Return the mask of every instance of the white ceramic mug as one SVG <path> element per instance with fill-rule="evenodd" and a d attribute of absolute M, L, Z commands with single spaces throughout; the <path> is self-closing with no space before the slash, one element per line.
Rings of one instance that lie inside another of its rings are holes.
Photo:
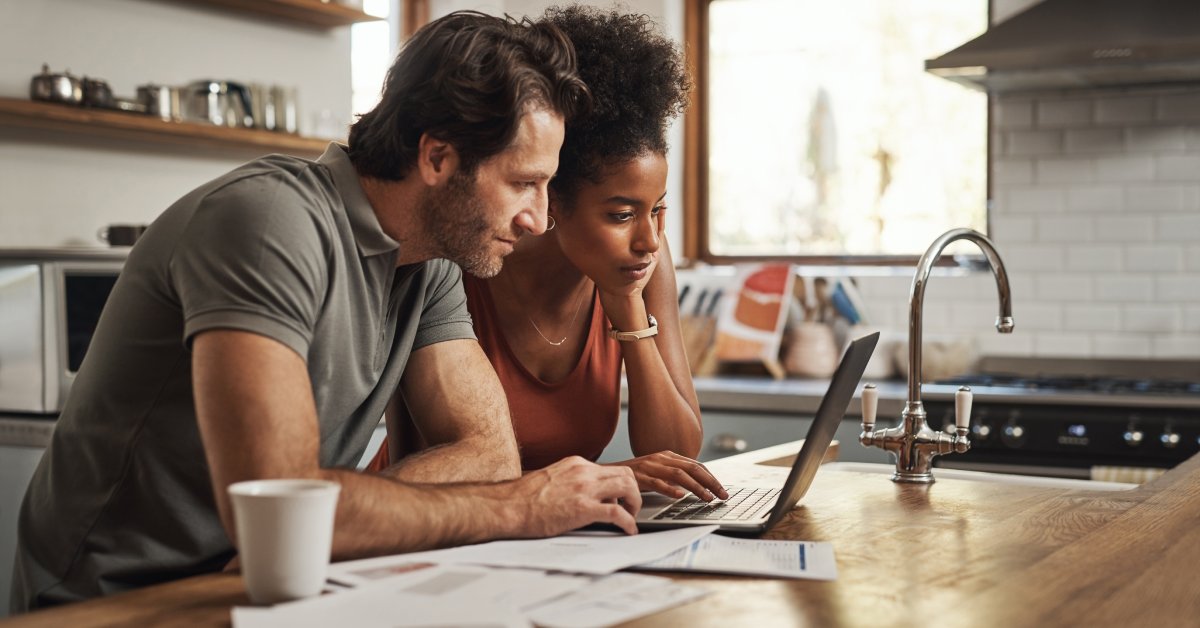
<path fill-rule="evenodd" d="M 241 571 L 250 600 L 256 604 L 270 604 L 317 595 L 323 587 L 330 558 L 335 514 L 340 485 L 330 481 L 291 479 L 273 479 L 235 483 L 228 487 L 234 514 Z"/>

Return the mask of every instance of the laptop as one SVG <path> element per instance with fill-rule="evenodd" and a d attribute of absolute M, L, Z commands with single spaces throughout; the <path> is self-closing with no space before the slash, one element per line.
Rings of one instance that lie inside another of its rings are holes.
<path fill-rule="evenodd" d="M 719 531 L 743 534 L 755 534 L 769 529 L 790 512 L 808 490 L 859 383 L 878 341 L 879 332 L 851 341 L 833 376 L 786 481 L 782 486 L 739 486 L 725 487 L 731 498 L 721 501 L 705 502 L 692 495 L 677 499 L 656 493 L 643 493 L 643 504 L 636 517 L 639 529 L 650 530 L 705 525 L 719 525 Z"/>

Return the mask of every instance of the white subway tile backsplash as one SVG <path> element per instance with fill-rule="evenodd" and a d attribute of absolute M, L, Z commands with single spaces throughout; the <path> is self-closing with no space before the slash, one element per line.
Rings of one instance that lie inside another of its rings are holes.
<path fill-rule="evenodd" d="M 1062 247 L 1050 245 L 1017 245 L 1013 246 L 1006 246 L 1000 251 L 1008 271 L 1047 272 L 1061 270 L 1064 266 L 1065 254 Z"/>
<path fill-rule="evenodd" d="M 1137 123 L 1153 121 L 1155 114 L 1155 98 L 1151 96 L 1113 96 L 1100 98 L 1096 101 L 1095 118 L 1097 123 L 1102 124 Z"/>
<path fill-rule="evenodd" d="M 1041 128 L 1090 126 L 1092 122 L 1093 101 L 1089 99 L 1075 99 L 1071 100 L 1049 100 L 1039 101 L 1036 105 L 1037 124 Z"/>
<path fill-rule="evenodd" d="M 1100 217 L 1094 219 L 1094 237 L 1097 242 L 1110 242 L 1114 243 L 1129 242 L 1148 242 L 1153 240 L 1156 232 L 1156 223 L 1154 218 L 1149 216 L 1121 216 L 1117 217 Z"/>
<path fill-rule="evenodd" d="M 1118 186 L 1093 185 L 1089 186 L 1073 187 L 1067 190 L 1067 198 L 1066 209 L 1071 212 L 1122 212 L 1125 208 L 1125 196 L 1123 188 Z"/>
<path fill-rule="evenodd" d="M 1123 309 L 1123 330 L 1134 332 L 1175 332 L 1181 327 L 1182 313 L 1181 308 L 1169 305 L 1125 305 Z"/>
<path fill-rule="evenodd" d="M 1078 129 L 1066 130 L 1063 145 L 1067 154 L 1119 153 L 1125 149 L 1125 136 L 1120 128 L 1099 128 L 1097 129 Z"/>
<path fill-rule="evenodd" d="M 1030 159 L 1001 159 L 993 162 L 991 178 L 993 185 L 1026 184 L 1032 183 L 1034 179 L 1034 161 Z"/>
<path fill-rule="evenodd" d="M 1175 334 L 1164 336 L 1157 336 L 1153 338 L 1153 357 L 1168 359 L 1200 359 L 1200 334 Z"/>
<path fill-rule="evenodd" d="M 1200 275 L 1171 275 L 1163 276 L 1156 276 L 1156 288 L 1155 297 L 1157 302 L 1162 303 L 1181 302 L 1200 303 Z"/>
<path fill-rule="evenodd" d="M 1185 267 L 1187 271 L 1200 271 L 1200 245 L 1191 245 L 1186 248 Z"/>
<path fill-rule="evenodd" d="M 1091 335 L 1086 333 L 1059 332 L 1057 333 L 1036 333 L 1035 338 L 1035 355 L 1046 357 L 1090 357 L 1093 351 Z"/>
<path fill-rule="evenodd" d="M 1095 160 L 1095 176 L 1097 181 L 1106 184 L 1125 182 L 1148 182 L 1154 180 L 1155 162 L 1153 157 L 1142 155 L 1125 155 L 1117 157 L 1100 157 Z"/>
<path fill-rule="evenodd" d="M 1176 212 L 1185 210 L 1184 199 L 1184 187 L 1179 185 L 1163 184 L 1155 184 L 1151 185 L 1130 185 L 1125 188 L 1125 205 L 1131 213 L 1166 212 Z"/>
<path fill-rule="evenodd" d="M 1007 134 L 1007 140 L 1005 146 L 1005 154 L 1011 156 L 1057 155 L 1063 152 L 1063 133 L 1059 131 L 1012 131 Z"/>
<path fill-rule="evenodd" d="M 1012 187 L 997 196 L 998 212 L 1004 215 L 1022 213 L 1035 213 L 1040 214 L 1049 212 L 1057 213 L 1063 211 L 1065 204 L 1065 190 L 1056 188 L 1017 187 Z"/>
<path fill-rule="evenodd" d="M 1184 307 L 1183 319 L 1181 327 L 1181 331 L 1188 332 L 1200 332 L 1200 305 L 1188 306 Z"/>
<path fill-rule="evenodd" d="M 1149 302 L 1152 298 L 1154 288 L 1151 275 L 1134 275 L 1102 274 L 1095 277 L 1093 281 L 1093 288 L 1096 302 L 1128 303 L 1142 303 Z"/>
<path fill-rule="evenodd" d="M 995 287 L 973 279 L 951 282 L 935 293 L 938 304 L 950 303 L 949 311 L 937 314 L 946 330 L 972 335 L 983 355 L 1031 355 L 1065 357 L 1200 359 L 1200 86 L 1165 90 L 1062 92 L 1000 96 L 994 102 L 993 197 L 990 227 L 1010 274 L 1017 333 L 1009 336 L 994 335 L 987 324 L 995 315 Z"/>
<path fill-rule="evenodd" d="M 1150 358 L 1152 353 L 1152 343 L 1150 334 L 1093 334 L 1093 356 L 1100 358 Z"/>
<path fill-rule="evenodd" d="M 1036 289 L 1035 296 L 1040 301 L 1086 301 L 1092 299 L 1092 276 L 1084 273 L 1066 273 L 1062 274 L 1046 274 L 1036 278 Z"/>
<path fill-rule="evenodd" d="M 1102 305 L 1092 304 L 1066 305 L 1064 312 L 1065 319 L 1064 326 L 1067 330 L 1091 332 L 1116 332 L 1121 330 L 1121 314 L 1119 306 L 1113 305 Z"/>
<path fill-rule="evenodd" d="M 1123 252 L 1120 246 L 1112 245 L 1088 245 L 1086 246 L 1071 246 L 1067 251 L 1066 269 L 1072 271 L 1086 271 L 1090 272 L 1117 271 L 1121 270 L 1123 266 Z"/>
<path fill-rule="evenodd" d="M 999 245 L 1001 243 L 1030 243 L 1034 241 L 1034 218 L 1027 216 L 996 216 L 991 219 L 989 235 L 992 240 Z"/>
<path fill-rule="evenodd" d="M 1033 355 L 1034 349 L 1034 337 L 1032 333 L 1023 330 L 1018 319 L 1016 328 L 1012 334 L 985 333 L 975 336 L 976 345 L 980 355 L 1001 356 L 1026 356 Z"/>
<path fill-rule="evenodd" d="M 1128 150 L 1134 153 L 1183 151 L 1186 145 L 1186 130 L 1182 127 L 1133 127 L 1126 129 Z"/>
<path fill-rule="evenodd" d="M 996 128 L 1005 130 L 1018 129 L 1027 129 L 1033 127 L 1033 102 L 1029 100 L 1018 100 L 1004 99 L 995 103 L 993 110 L 993 123 Z"/>
<path fill-rule="evenodd" d="M 1180 155 L 1163 155 L 1156 158 L 1156 178 L 1161 181 L 1172 181 L 1195 182 L 1200 181 L 1200 155 L 1182 154 Z"/>
<path fill-rule="evenodd" d="M 1127 246 L 1125 250 L 1125 267 L 1126 271 L 1143 272 L 1177 272 L 1183 268 L 1184 250 L 1182 246 L 1157 244 L 1158 245 L 1135 245 Z"/>
<path fill-rule="evenodd" d="M 950 309 L 950 320 L 946 331 L 963 332 L 985 332 L 990 329 L 994 330 L 994 325 L 998 312 L 998 307 L 995 303 L 990 306 L 985 302 L 981 300 L 975 303 L 964 303 L 960 302 L 951 304 Z"/>
<path fill-rule="evenodd" d="M 1014 321 L 1019 328 L 1032 331 L 1057 331 L 1064 328 L 1064 307 L 1060 305 L 1051 303 L 1026 301 L 1020 304 L 1014 301 L 1013 308 Z"/>
<path fill-rule="evenodd" d="M 1156 220 L 1156 236 L 1160 241 L 1169 242 L 1179 242 L 1192 243 L 1200 241 L 1200 215 L 1182 215 L 1178 216 L 1159 216 Z"/>
<path fill-rule="evenodd" d="M 1045 243 L 1067 243 L 1090 242 L 1093 237 L 1093 221 L 1088 217 L 1070 217 L 1049 216 L 1037 218 L 1036 231 L 1037 241 Z"/>
<path fill-rule="evenodd" d="M 1095 163 L 1091 160 L 1084 158 L 1043 158 L 1037 160 L 1035 167 L 1035 180 L 1040 183 L 1092 183 L 1095 179 Z"/>
<path fill-rule="evenodd" d="M 1158 100 L 1158 119 L 1171 122 L 1188 121 L 1200 122 L 1200 92 L 1187 92 L 1161 95 Z"/>

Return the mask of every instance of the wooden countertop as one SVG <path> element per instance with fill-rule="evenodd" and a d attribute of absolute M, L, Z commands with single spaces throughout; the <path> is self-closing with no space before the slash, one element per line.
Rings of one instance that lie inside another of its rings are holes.
<path fill-rule="evenodd" d="M 1196 626 L 1200 610 L 1200 454 L 1151 483 L 1131 491 L 1095 492 L 942 479 L 930 486 L 893 484 L 886 476 L 829 470 L 820 473 L 801 507 L 763 538 L 832 541 L 840 575 L 832 582 L 682 575 L 677 578 L 713 590 L 713 594 L 696 602 L 636 621 L 633 626 L 696 625 L 935 626 Z M 238 575 L 214 574 L 0 621 L 5 628 L 79 626 L 229 626 L 231 605 L 247 604 Z"/>

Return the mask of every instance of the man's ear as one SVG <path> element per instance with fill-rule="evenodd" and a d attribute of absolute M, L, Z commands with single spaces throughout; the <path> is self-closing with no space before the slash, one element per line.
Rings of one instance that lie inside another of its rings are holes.
<path fill-rule="evenodd" d="M 427 185 L 434 187 L 446 182 L 456 172 L 460 165 L 460 159 L 456 149 L 449 142 L 436 138 L 425 133 L 420 137 L 417 161 L 417 170 L 423 182 Z"/>

